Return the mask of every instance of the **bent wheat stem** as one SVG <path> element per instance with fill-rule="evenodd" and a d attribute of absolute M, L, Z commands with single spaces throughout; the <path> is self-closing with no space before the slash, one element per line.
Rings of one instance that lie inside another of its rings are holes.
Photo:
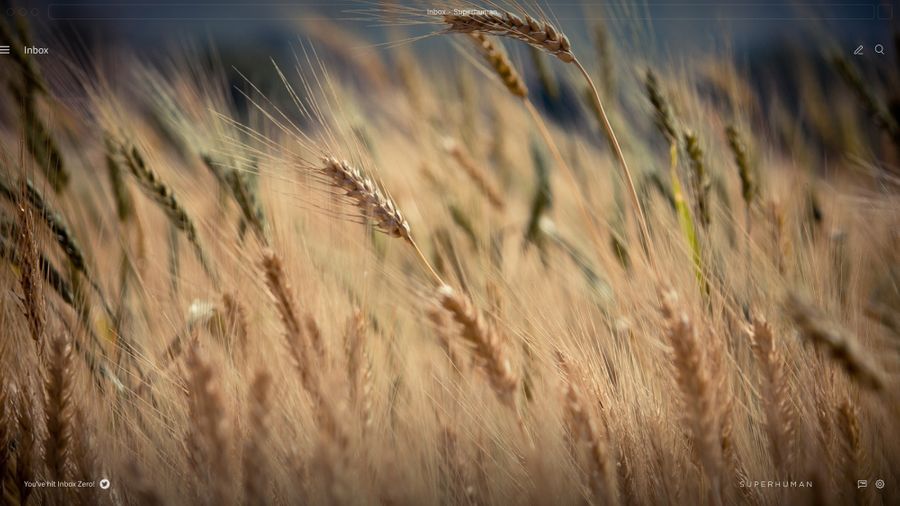
<path fill-rule="evenodd" d="M 576 57 L 568 38 L 549 23 L 537 20 L 527 15 L 523 19 L 509 12 L 491 11 L 477 14 L 447 15 L 442 19 L 448 26 L 446 33 L 468 33 L 481 48 L 489 62 L 511 93 L 521 98 L 532 116 L 557 162 L 571 172 L 560 153 L 534 107 L 529 101 L 527 92 L 505 55 L 492 44 L 483 34 L 489 34 L 516 39 L 559 58 L 563 62 L 575 65 L 587 81 L 593 101 L 608 141 L 612 147 L 629 190 L 640 230 L 645 254 L 652 270 L 658 272 L 650 238 L 650 232 L 628 165 L 594 82 L 590 75 Z"/>
<path fill-rule="evenodd" d="M 431 275 L 437 283 L 437 286 L 443 286 L 446 284 L 444 282 L 437 272 L 436 272 L 422 252 L 416 242 L 411 239 L 407 239 L 407 240 L 414 250 L 418 257 L 427 269 Z"/>
<path fill-rule="evenodd" d="M 607 115 L 598 91 L 589 74 L 574 54 L 569 39 L 550 24 L 525 15 L 524 19 L 510 12 L 492 10 L 479 13 L 444 15 L 443 22 L 448 26 L 443 33 L 475 33 L 490 34 L 519 40 L 556 57 L 564 62 L 574 64 L 586 81 L 590 89 L 592 98 L 606 136 L 613 150 L 627 184 L 643 241 L 645 255 L 654 274 L 658 272 L 650 235 L 630 170 L 625 159 L 624 154 Z"/>
<path fill-rule="evenodd" d="M 607 115 L 598 91 L 589 74 L 579 61 L 573 58 L 572 62 L 578 69 L 589 85 L 592 98 L 603 128 L 619 164 L 628 187 L 630 196 L 638 222 L 645 248 L 645 254 L 652 270 L 656 273 L 658 272 L 649 231 L 632 176 L 617 138 Z"/>

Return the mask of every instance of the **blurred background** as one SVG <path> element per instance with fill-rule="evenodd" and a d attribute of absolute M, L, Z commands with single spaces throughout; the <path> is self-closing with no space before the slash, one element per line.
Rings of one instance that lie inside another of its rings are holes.
<path fill-rule="evenodd" d="M 489 4 L 347 1 L 241 2 L 180 2 L 161 5 L 145 1 L 58 1 L 3 2 L 0 13 L 8 18 L 25 16 L 34 33 L 34 45 L 50 48 L 50 54 L 38 57 L 45 68 L 77 62 L 88 73 L 100 60 L 109 65 L 134 57 L 159 63 L 163 69 L 188 61 L 193 65 L 203 62 L 224 73 L 231 83 L 244 82 L 239 72 L 269 94 L 283 89 L 274 74 L 271 62 L 291 63 L 299 46 L 313 47 L 331 70 L 349 78 L 361 66 L 352 60 L 382 59 L 389 68 L 398 56 L 398 49 L 426 55 L 425 61 L 440 62 L 451 74 L 468 61 L 451 54 L 458 49 L 445 38 L 426 36 L 442 28 L 426 21 L 427 7 L 484 6 Z M 774 0 L 760 2 L 591 0 L 530 2 L 523 5 L 528 12 L 546 17 L 568 34 L 577 52 L 595 73 L 603 72 L 596 51 L 598 38 L 605 38 L 615 58 L 639 69 L 647 65 L 689 68 L 724 57 L 736 66 L 764 100 L 775 92 L 785 104 L 798 104 L 795 95 L 803 84 L 797 74 L 814 75 L 826 91 L 834 79 L 828 60 L 835 54 L 845 54 L 868 78 L 883 81 L 898 68 L 897 1 L 876 0 L 821 2 Z M 506 44 L 513 60 L 531 82 L 538 80 L 540 72 L 527 47 L 519 44 Z M 552 108 L 548 100 L 541 100 L 546 111 L 562 121 L 576 113 L 564 103 L 579 100 L 564 91 Z M 62 96 L 79 91 L 62 83 L 57 91 Z M 515 6 L 500 2 L 491 5 L 516 11 Z"/>
<path fill-rule="evenodd" d="M 757 2 L 683 1 L 628 1 L 588 0 L 528 2 L 524 4 L 529 12 L 543 12 L 561 26 L 574 42 L 587 42 L 595 25 L 602 24 L 634 43 L 636 38 L 642 41 L 641 51 L 662 54 L 730 47 L 751 59 L 755 53 L 766 57 L 779 52 L 788 44 L 814 52 L 825 33 L 842 47 L 851 51 L 859 45 L 864 45 L 866 55 L 873 56 L 875 44 L 890 45 L 898 2 L 882 0 L 833 2 L 773 0 Z M 277 54 L 298 37 L 298 29 L 320 22 L 336 23 L 374 44 L 384 42 L 392 35 L 387 27 L 362 11 L 383 9 L 383 3 L 364 1 L 224 2 L 175 2 L 162 5 L 144 1 L 57 1 L 3 2 L 3 14 L 26 13 L 33 25 L 41 27 L 43 36 L 79 44 L 87 47 L 124 45 L 157 55 L 164 49 L 189 41 L 208 40 L 232 55 L 265 53 Z M 440 7 L 441 3 L 399 2 L 407 10 L 424 12 L 427 7 Z M 405 27 L 408 34 L 425 34 L 434 27 Z"/>

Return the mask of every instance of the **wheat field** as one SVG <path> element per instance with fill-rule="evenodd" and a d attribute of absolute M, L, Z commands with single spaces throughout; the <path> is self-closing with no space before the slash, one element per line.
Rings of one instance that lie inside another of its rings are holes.
<path fill-rule="evenodd" d="M 260 62 L 272 78 L 263 83 L 240 68 L 224 68 L 188 49 L 164 65 L 112 53 L 53 67 L 15 49 L 29 43 L 29 27 L 21 20 L 3 20 L 0 33 L 15 51 L 2 61 L 0 181 L 0 487 L 4 504 L 536 504 L 751 504 L 898 504 L 900 463 L 898 372 L 900 344 L 900 121 L 897 66 L 874 79 L 839 53 L 825 53 L 826 74 L 797 64 L 794 98 L 776 91 L 764 98 L 749 76 L 726 52 L 659 62 L 633 54 L 620 26 L 598 25 L 576 44 L 548 13 L 514 6 L 445 14 L 399 6 L 362 9 L 367 20 L 391 22 L 394 44 L 377 47 L 333 21 L 299 27 L 292 59 Z M 423 28 L 452 58 L 424 57 L 406 30 Z"/>

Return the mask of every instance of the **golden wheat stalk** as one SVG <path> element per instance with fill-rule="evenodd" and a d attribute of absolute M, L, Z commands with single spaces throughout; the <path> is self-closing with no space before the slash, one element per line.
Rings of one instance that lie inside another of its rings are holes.
<path fill-rule="evenodd" d="M 249 390 L 248 427 L 248 432 L 243 448 L 242 462 L 243 474 L 244 504 L 252 506 L 263 506 L 268 503 L 263 480 L 258 479 L 261 475 L 265 477 L 264 468 L 266 461 L 264 445 L 269 434 L 268 417 L 271 393 L 272 377 L 268 372 L 260 371 L 255 376 Z"/>
<path fill-rule="evenodd" d="M 514 372 L 504 349 L 500 336 L 487 322 L 468 297 L 459 293 L 447 285 L 442 285 L 437 292 L 437 298 L 439 305 L 449 312 L 454 320 L 461 325 L 460 335 L 473 346 L 476 354 L 482 361 L 492 385 L 499 398 L 512 409 L 516 406 L 514 396 L 519 383 L 519 379 Z"/>
<path fill-rule="evenodd" d="M 97 295 L 107 315 L 112 318 L 113 312 L 97 282 L 88 268 L 83 251 L 70 228 L 69 228 L 61 214 L 48 203 L 42 194 L 29 179 L 24 179 L 21 195 L 13 190 L 4 180 L 0 178 L 0 195 L 17 206 L 23 199 L 36 211 L 45 225 L 51 232 L 57 244 L 63 252 L 73 268 L 86 278 L 92 289 Z M 83 299 L 79 304 L 79 312 L 85 309 Z M 69 293 L 73 293 L 70 288 Z"/>
<path fill-rule="evenodd" d="M 841 438 L 839 443 L 842 450 L 841 456 L 845 475 L 848 482 L 860 476 L 869 476 L 871 469 L 869 457 L 863 445 L 862 432 L 859 409 L 850 399 L 844 399 L 838 407 L 838 427 Z M 873 502 L 865 490 L 861 487 L 856 487 L 857 504 L 869 504 Z"/>
<path fill-rule="evenodd" d="M 478 45 L 479 49 L 509 92 L 522 100 L 523 104 L 535 123 L 539 132 L 557 164 L 563 168 L 571 184 L 579 190 L 579 206 L 586 221 L 590 221 L 590 213 L 588 209 L 586 190 L 584 184 L 579 184 L 574 172 L 564 158 L 540 114 L 528 96 L 528 91 L 524 81 L 512 64 L 508 56 L 499 45 L 482 33 L 478 32 L 471 32 L 467 35 Z M 480 187 L 484 184 L 480 169 L 471 173 L 464 161 L 455 155 L 464 168 Z M 488 188 L 482 188 L 493 203 L 499 193 Z M 599 243 L 596 233 L 590 234 L 595 246 L 599 247 Z"/>
<path fill-rule="evenodd" d="M 588 460 L 591 467 L 589 473 L 589 484 L 594 497 L 603 504 L 615 505 L 619 503 L 619 496 L 617 488 L 617 480 L 607 434 L 603 425 L 595 422 L 589 411 L 590 401 L 585 400 L 572 366 L 560 352 L 556 356 L 565 376 L 567 385 L 565 400 L 565 407 L 566 419 L 571 434 L 582 442 L 588 449 Z"/>
<path fill-rule="evenodd" d="M 668 102 L 662 94 L 658 79 L 653 71 L 648 68 L 645 78 L 645 89 L 654 111 L 654 119 L 657 127 L 666 139 L 670 145 L 677 144 L 678 136 L 673 116 L 670 108 Z"/>
<path fill-rule="evenodd" d="M 249 327 L 247 321 L 246 312 L 234 293 L 227 293 L 222 295 L 222 304 L 223 310 L 226 320 L 226 332 L 234 336 L 234 341 L 236 341 L 236 347 L 242 357 L 246 358 L 249 345 Z"/>
<path fill-rule="evenodd" d="M 766 428 L 768 433 L 775 467 L 785 476 L 789 470 L 796 457 L 797 427 L 797 419 L 790 388 L 790 379 L 787 374 L 785 361 L 771 328 L 765 320 L 759 317 L 753 317 L 751 332 L 753 349 L 762 366 L 766 382 L 766 391 L 765 402 L 767 422 Z"/>
<path fill-rule="evenodd" d="M 154 171 L 147 166 L 137 147 L 127 148 L 122 146 L 121 151 L 127 166 L 137 182 L 146 195 L 157 203 L 164 212 L 173 226 L 184 234 L 192 246 L 201 266 L 214 282 L 219 278 L 206 255 L 205 251 L 201 244 L 194 223 L 169 186 L 164 183 Z"/>
<path fill-rule="evenodd" d="M 245 172 L 215 161 L 209 154 L 202 154 L 201 158 L 203 162 L 213 173 L 222 185 L 228 189 L 240 209 L 242 224 L 249 224 L 257 237 L 264 246 L 269 246 L 269 237 L 265 217 L 255 195 L 247 181 Z"/>
<path fill-rule="evenodd" d="M 77 304 L 71 288 L 57 269 L 44 255 L 37 250 L 34 240 L 31 210 L 20 206 L 19 211 L 24 221 L 22 227 L 16 224 L 6 224 L 0 230 L 0 256 L 5 258 L 20 271 L 20 284 L 23 290 L 22 300 L 25 316 L 33 339 L 39 341 L 43 335 L 46 322 L 46 304 L 41 289 L 44 283 L 49 284 L 65 303 L 75 311 L 94 343 L 99 343 L 99 339 L 93 331 L 85 313 Z M 73 341 L 73 346 L 83 357 L 90 371 L 94 375 L 98 385 L 102 388 L 103 384 L 102 379 L 109 380 L 119 392 L 123 391 L 124 385 L 105 362 L 98 362 L 97 358 L 91 350 L 83 347 L 78 341 Z M 17 245 L 9 244 L 9 240 L 5 236 L 18 236 Z M 8 225 L 11 231 L 5 230 Z"/>
<path fill-rule="evenodd" d="M 43 121 L 39 118 L 31 96 L 27 96 L 23 99 L 25 104 L 22 108 L 22 118 L 25 131 L 26 146 L 44 172 L 48 182 L 56 193 L 62 192 L 68 185 L 70 176 L 65 164 L 58 144 Z"/>
<path fill-rule="evenodd" d="M 439 286 L 443 285 L 443 281 L 424 256 L 412 236 L 411 229 L 409 224 L 394 201 L 386 194 L 384 190 L 363 172 L 345 160 L 340 160 L 332 156 L 322 157 L 322 164 L 318 169 L 331 185 L 343 191 L 342 196 L 350 200 L 357 208 L 361 217 L 372 222 L 377 230 L 393 237 L 402 238 L 413 247 L 418 256 Z"/>
<path fill-rule="evenodd" d="M 661 295 L 660 310 L 665 319 L 667 338 L 673 351 L 672 356 L 676 380 L 687 408 L 686 419 L 704 471 L 711 482 L 710 499 L 715 504 L 721 504 L 722 451 L 720 426 L 716 421 L 716 410 L 713 379 L 710 374 L 709 363 L 694 330 L 691 320 L 687 314 L 679 311 L 677 294 L 671 290 Z"/>
<path fill-rule="evenodd" d="M 739 132 L 735 126 L 731 125 L 726 127 L 726 137 L 735 162 L 738 168 L 739 177 L 741 182 L 742 197 L 745 203 L 748 208 L 752 205 L 753 199 L 757 192 L 756 181 L 755 183 L 750 163 L 747 148 Z"/>
<path fill-rule="evenodd" d="M 452 14 L 444 15 L 443 21 L 448 25 L 447 32 L 456 33 L 485 33 L 514 38 L 538 48 L 555 56 L 564 62 L 571 63 L 575 61 L 575 57 L 571 50 L 571 45 L 567 37 L 555 29 L 551 24 L 537 20 L 527 15 L 523 19 L 511 12 L 491 10 L 469 13 L 460 15 Z"/>
<path fill-rule="evenodd" d="M 483 55 L 507 89 L 513 95 L 525 99 L 528 95 L 528 89 L 522 77 L 512 65 L 508 57 L 504 51 L 484 34 L 479 32 L 471 32 L 467 34 L 479 48 Z"/>
<path fill-rule="evenodd" d="M 316 403 L 320 402 L 322 395 L 317 377 L 312 369 L 312 362 L 309 357 L 309 343 L 296 308 L 293 295 L 287 283 L 280 258 L 273 252 L 268 252 L 263 257 L 262 266 L 266 284 L 275 304 L 285 329 L 284 335 L 288 350 L 294 366 L 300 374 L 302 384 Z"/>
<path fill-rule="evenodd" d="M 444 148 L 463 170 L 482 194 L 486 197 L 488 201 L 496 210 L 501 211 L 505 208 L 505 201 L 500 190 L 496 186 L 489 178 L 485 171 L 473 160 L 470 154 L 454 139 L 448 138 L 444 140 Z"/>
<path fill-rule="evenodd" d="M 71 398 L 72 388 L 72 369 L 71 346 L 68 340 L 61 335 L 50 339 L 50 360 L 45 380 L 45 410 L 47 433 L 44 443 L 44 458 L 51 475 L 59 479 L 64 479 L 69 476 L 68 467 L 72 445 L 72 402 Z"/>
<path fill-rule="evenodd" d="M 32 398 L 30 385 L 25 387 L 19 396 L 16 410 L 18 434 L 16 449 L 16 465 L 15 478 L 18 488 L 19 504 L 27 504 L 34 487 L 28 487 L 27 482 L 32 481 L 36 473 L 35 456 L 38 451 L 37 447 L 38 435 L 32 411 Z"/>
<path fill-rule="evenodd" d="M 212 365 L 200 356 L 197 344 L 192 344 L 187 354 L 186 363 L 189 374 L 189 410 L 191 425 L 187 438 L 188 456 L 195 468 L 198 478 L 209 485 L 211 504 L 225 504 L 229 495 L 229 482 L 219 478 L 230 475 L 230 462 L 228 450 L 228 440 L 225 428 L 225 409 L 223 396 L 216 379 Z"/>
<path fill-rule="evenodd" d="M 895 144 L 900 145 L 900 126 L 897 119 L 891 115 L 891 111 L 877 98 L 874 91 L 867 84 L 855 66 L 842 55 L 837 54 L 832 57 L 832 62 L 840 76 L 856 95 L 868 113 L 874 118 L 876 125 L 891 137 Z"/>
<path fill-rule="evenodd" d="M 110 136 L 106 136 L 104 140 L 105 151 L 104 155 L 108 178 L 112 189 L 114 201 L 116 206 L 116 212 L 118 220 L 123 223 L 129 220 L 134 214 L 134 204 L 133 199 L 124 181 L 122 174 L 122 168 L 118 159 L 118 152 L 114 141 Z"/>
<path fill-rule="evenodd" d="M 367 431 L 371 422 L 371 416 L 372 372 L 370 358 L 367 348 L 367 334 L 364 314 L 361 310 L 356 309 L 350 319 L 345 337 L 345 349 L 347 357 L 347 369 L 348 373 L 350 401 L 358 412 L 363 430 Z"/>
<path fill-rule="evenodd" d="M 364 218 L 370 219 L 378 230 L 390 236 L 401 238 L 411 242 L 412 238 L 409 224 L 395 203 L 376 183 L 357 168 L 352 166 L 345 160 L 339 160 L 333 157 L 325 157 L 320 171 L 330 179 L 334 186 L 344 190 L 344 195 L 356 205 Z"/>
<path fill-rule="evenodd" d="M 642 238 L 646 246 L 645 252 L 652 271 L 658 272 L 655 255 L 647 222 L 637 194 L 632 175 L 619 142 L 610 122 L 597 89 L 590 75 L 574 54 L 568 38 L 548 22 L 537 20 L 527 14 L 523 19 L 509 11 L 485 10 L 459 14 L 443 14 L 443 23 L 447 26 L 443 33 L 483 33 L 506 37 L 524 42 L 575 66 L 586 81 L 590 89 L 595 108 L 598 112 L 607 139 L 612 147 L 629 189 L 633 207 L 637 218 Z"/>
<path fill-rule="evenodd" d="M 848 375 L 862 385 L 875 390 L 881 390 L 886 382 L 884 373 L 876 361 L 859 343 L 854 336 L 828 322 L 824 314 L 796 294 L 790 293 L 785 302 L 785 308 L 789 315 L 800 330 L 801 334 L 815 346 L 825 349 L 836 362 L 841 365 Z"/>
<path fill-rule="evenodd" d="M 38 251 L 33 232 L 33 216 L 30 209 L 19 206 L 18 211 L 20 224 L 18 228 L 19 233 L 16 258 L 20 267 L 20 273 L 19 282 L 22 289 L 22 303 L 33 341 L 40 341 L 43 335 L 46 319 L 41 286 L 41 280 L 38 274 Z"/>
<path fill-rule="evenodd" d="M 692 132 L 685 132 L 683 137 L 685 150 L 688 156 L 692 170 L 692 185 L 696 200 L 697 214 L 699 215 L 701 224 L 706 228 L 709 227 L 711 220 L 711 214 L 709 198 L 711 186 L 710 180 L 697 135 Z"/>

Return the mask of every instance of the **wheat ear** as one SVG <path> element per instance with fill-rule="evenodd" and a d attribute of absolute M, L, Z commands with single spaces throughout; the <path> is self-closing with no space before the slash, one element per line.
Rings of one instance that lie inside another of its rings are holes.
<path fill-rule="evenodd" d="M 697 209 L 701 223 L 705 228 L 709 227 L 711 219 L 709 196 L 711 187 L 711 183 L 703 156 L 703 152 L 700 146 L 698 136 L 692 132 L 685 132 L 683 137 L 685 150 L 689 159 L 693 174 L 692 180 L 693 188 L 697 202 Z"/>
<path fill-rule="evenodd" d="M 456 33 L 486 33 L 513 38 L 531 45 L 555 56 L 564 62 L 569 63 L 576 62 L 575 57 L 571 50 L 571 45 L 567 37 L 555 29 L 551 24 L 537 20 L 527 15 L 523 19 L 510 12 L 492 10 L 459 15 L 453 14 L 444 15 L 443 21 L 448 25 L 447 32 Z"/>
<path fill-rule="evenodd" d="M 256 196 L 248 183 L 245 172 L 215 161 L 209 154 L 204 154 L 200 156 L 204 163 L 213 173 L 222 185 L 228 189 L 242 213 L 241 224 L 249 224 L 257 237 L 264 246 L 268 246 L 270 241 L 265 217 Z"/>
<path fill-rule="evenodd" d="M 479 48 L 486 59 L 507 89 L 513 95 L 525 99 L 528 95 L 528 90 L 524 81 L 520 75 L 512 65 L 507 55 L 484 34 L 477 32 L 471 32 L 468 35 Z"/>
<path fill-rule="evenodd" d="M 106 313 L 111 317 L 113 313 L 100 287 L 88 269 L 84 254 L 71 230 L 67 225 L 62 215 L 49 204 L 41 193 L 30 180 L 25 179 L 23 192 L 25 199 L 41 218 L 68 259 L 74 269 L 86 278 L 91 287 L 100 299 Z M 4 182 L 0 179 L 0 193 L 14 204 L 19 199 Z"/>
<path fill-rule="evenodd" d="M 94 447 L 96 439 L 92 431 L 92 427 L 85 416 L 84 411 L 79 405 L 74 408 L 74 431 L 72 449 L 72 460 L 78 477 L 85 478 L 97 475 L 98 471 L 98 457 Z M 85 496 L 85 503 L 94 504 L 99 503 L 98 491 L 92 488 L 88 488 L 82 491 Z"/>
<path fill-rule="evenodd" d="M 447 317 L 447 313 L 438 305 L 432 304 L 426 310 L 426 315 L 433 325 L 441 346 L 448 359 L 451 368 L 456 375 L 460 375 L 465 369 L 465 365 L 462 359 L 459 355 L 448 331 L 450 324 Z"/>
<path fill-rule="evenodd" d="M 766 382 L 766 394 L 765 399 L 768 434 L 775 466 L 785 477 L 795 459 L 796 445 L 796 413 L 792 401 L 789 379 L 786 373 L 784 358 L 769 324 L 763 318 L 755 317 L 752 323 L 752 346 L 762 367 Z"/>
<path fill-rule="evenodd" d="M 22 288 L 22 298 L 26 319 L 28 323 L 32 338 L 36 341 L 40 341 L 45 325 L 45 314 L 40 279 L 38 275 L 38 260 L 39 256 L 33 232 L 33 216 L 30 209 L 21 206 L 17 209 L 19 216 L 20 224 L 19 228 L 18 249 L 20 253 L 18 257 L 20 268 L 20 284 Z"/>
<path fill-rule="evenodd" d="M 264 253 L 262 264 L 266 284 L 279 312 L 285 330 L 284 335 L 286 345 L 293 365 L 299 373 L 302 385 L 314 403 L 317 422 L 324 433 L 335 440 L 343 442 L 346 437 L 330 403 L 325 389 L 322 384 L 323 374 L 319 371 L 313 370 L 314 363 L 310 355 L 311 340 L 319 337 L 306 334 L 315 326 L 310 326 L 311 317 L 307 317 L 306 327 L 302 326 L 298 312 L 279 257 L 273 252 Z"/>
<path fill-rule="evenodd" d="M 23 191 L 25 199 L 35 210 L 51 231 L 65 254 L 75 268 L 85 274 L 86 265 L 83 253 L 73 235 L 59 213 L 50 208 L 43 197 L 30 180 L 25 180 Z M 0 179 L 0 193 L 13 204 L 17 204 L 20 198 L 4 181 Z"/>
<path fill-rule="evenodd" d="M 45 410 L 47 433 L 44 443 L 44 458 L 51 476 L 57 479 L 63 479 L 68 476 L 68 466 L 72 443 L 72 415 L 71 411 L 72 369 L 71 344 L 62 336 L 58 336 L 50 340 L 50 361 L 45 381 L 46 396 L 45 403 Z"/>
<path fill-rule="evenodd" d="M 225 413 L 224 402 L 211 365 L 200 357 L 197 345 L 193 344 L 190 348 L 186 358 L 186 363 L 189 373 L 189 384 L 191 427 L 188 437 L 189 458 L 196 464 L 203 464 L 196 471 L 210 474 L 197 476 L 202 480 L 210 480 L 211 489 L 210 504 L 225 504 L 229 495 L 227 480 L 220 479 L 230 474 L 228 447 L 225 428 Z"/>
<path fill-rule="evenodd" d="M 65 167 L 59 146 L 43 121 L 39 118 L 35 103 L 35 99 L 31 89 L 24 92 L 12 83 L 11 88 L 21 106 L 21 117 L 27 149 L 43 171 L 48 181 L 55 192 L 60 194 L 67 186 L 71 176 Z"/>
<path fill-rule="evenodd" d="M 735 126 L 731 125 L 726 127 L 726 137 L 735 162 L 738 168 L 739 177 L 741 182 L 742 197 L 747 207 L 751 206 L 754 197 L 757 191 L 756 185 L 751 168 L 746 146 L 739 132 Z"/>
<path fill-rule="evenodd" d="M 486 197 L 489 202 L 496 210 L 501 211 L 505 208 L 505 202 L 501 192 L 489 178 L 485 172 L 472 158 L 465 148 L 456 141 L 450 138 L 444 139 L 444 149 L 452 156 L 482 194 Z"/>
<path fill-rule="evenodd" d="M 309 343 L 296 308 L 293 295 L 287 283 L 280 258 L 272 252 L 265 254 L 262 263 L 266 284 L 273 299 L 282 321 L 285 330 L 284 335 L 288 351 L 294 366 L 300 374 L 301 383 L 317 404 L 321 399 L 321 393 L 317 377 L 311 369 L 311 361 L 309 357 Z"/>
<path fill-rule="evenodd" d="M 18 486 L 19 504 L 27 504 L 33 488 L 26 485 L 26 481 L 33 481 L 35 474 L 35 458 L 37 443 L 37 432 L 31 408 L 30 395 L 30 388 L 26 387 L 20 394 L 17 409 L 16 408 L 19 433 L 16 450 L 16 471 L 15 476 Z"/>
<path fill-rule="evenodd" d="M 11 385 L 6 378 L 0 379 L 0 405 L 5 407 L 0 413 L 0 478 L 0 495 L 5 493 L 2 483 L 7 475 L 11 452 L 10 445 L 15 431 L 13 428 L 12 409 L 7 407 L 13 406 L 10 394 Z M 0 346 L 0 363 L 5 364 L 4 357 L 4 349 Z"/>
<path fill-rule="evenodd" d="M 248 433 L 244 445 L 242 461 L 243 471 L 244 504 L 252 506 L 262 506 L 268 503 L 263 486 L 265 481 L 259 478 L 266 475 L 263 471 L 266 460 L 263 446 L 268 434 L 268 426 L 267 421 L 270 403 L 272 376 L 264 370 L 256 373 L 249 392 L 248 425 Z"/>
<path fill-rule="evenodd" d="M 795 294 L 789 294 L 785 304 L 786 310 L 800 330 L 802 336 L 818 347 L 825 349 L 836 362 L 841 365 L 848 375 L 862 385 L 875 390 L 880 390 L 884 387 L 885 379 L 884 374 L 873 357 L 867 353 L 853 336 L 829 323 L 824 314 Z"/>
<path fill-rule="evenodd" d="M 123 171 L 118 159 L 118 150 L 113 139 L 107 135 L 104 140 L 105 148 L 105 163 L 107 171 L 107 175 L 112 189 L 114 202 L 116 207 L 116 214 L 120 223 L 126 223 L 134 214 L 134 203 L 131 195 L 125 183 L 122 173 Z"/>
<path fill-rule="evenodd" d="M 473 346 L 476 354 L 482 361 L 491 383 L 499 398 L 510 407 L 515 408 L 514 395 L 520 381 L 512 369 L 499 335 L 486 321 L 468 297 L 457 292 L 447 285 L 442 285 L 437 292 L 438 303 L 451 314 L 454 320 L 462 326 L 460 335 Z"/>
<path fill-rule="evenodd" d="M 412 237 L 411 228 L 394 201 L 384 191 L 381 187 L 359 169 L 351 165 L 345 160 L 340 160 L 332 156 L 322 158 L 322 165 L 318 168 L 331 185 L 343 191 L 343 196 L 349 199 L 359 210 L 361 217 L 372 222 L 377 230 L 393 237 L 402 238 L 413 247 L 419 258 L 438 284 L 443 286 L 443 281 L 430 264 Z"/>
<path fill-rule="evenodd" d="M 128 168 L 146 195 L 157 203 L 169 219 L 170 223 L 184 234 L 193 248 L 200 264 L 204 270 L 214 281 L 218 280 L 218 276 L 213 269 L 200 242 L 194 223 L 171 189 L 164 183 L 154 171 L 147 166 L 142 156 L 135 146 L 129 149 L 122 146 L 122 154 Z"/>
<path fill-rule="evenodd" d="M 863 447 L 861 423 L 859 409 L 850 399 L 845 399 L 838 407 L 838 422 L 841 439 L 840 445 L 843 452 L 842 456 L 847 481 L 850 482 L 859 476 L 867 476 L 871 469 L 867 453 Z M 856 488 L 857 504 L 872 504 L 867 496 L 866 489 Z"/>
<path fill-rule="evenodd" d="M 510 93 L 522 100 L 523 104 L 535 123 L 539 132 L 557 164 L 564 169 L 567 176 L 574 187 L 579 188 L 579 205 L 585 219 L 589 221 L 590 214 L 586 203 L 588 199 L 585 192 L 584 185 L 579 184 L 574 172 L 564 158 L 539 112 L 528 97 L 528 91 L 523 79 L 515 69 L 506 53 L 487 36 L 479 32 L 472 32 L 468 34 Z M 595 233 L 590 235 L 596 246 L 600 246 Z M 474 174 L 469 174 L 478 185 L 478 171 Z M 458 158 L 465 170 L 470 171 L 463 162 Z"/>
<path fill-rule="evenodd" d="M 648 97 L 654 110 L 654 120 L 657 127 L 669 143 L 670 145 L 677 143 L 678 136 L 671 110 L 667 101 L 661 92 L 659 82 L 654 72 L 648 69 L 645 78 L 645 89 Z"/>
<path fill-rule="evenodd" d="M 662 294 L 660 310 L 665 319 L 667 336 L 673 351 L 672 360 L 675 370 L 675 378 L 687 409 L 687 421 L 704 470 L 711 483 L 710 497 L 712 504 L 721 504 L 720 481 L 722 461 L 721 432 L 716 422 L 713 380 L 710 375 L 709 364 L 687 314 L 679 311 L 677 307 L 678 299 L 674 291 Z"/>
<path fill-rule="evenodd" d="M 591 467 L 589 483 L 592 492 L 597 500 L 604 504 L 614 505 L 619 503 L 616 481 L 617 477 L 610 456 L 610 450 L 604 428 L 595 422 L 589 411 L 589 401 L 585 400 L 572 367 L 562 354 L 558 352 L 557 359 L 565 376 L 567 384 L 565 402 L 566 421 L 572 436 L 582 441 L 588 450 L 589 462 Z"/>
<path fill-rule="evenodd" d="M 859 100 L 868 113 L 874 118 L 876 125 L 891 137 L 896 145 L 900 148 L 900 126 L 887 107 L 876 97 L 875 93 L 867 84 L 855 66 L 841 55 L 834 55 L 832 59 L 833 64 L 841 77 L 857 96 Z"/>
<path fill-rule="evenodd" d="M 392 199 L 388 197 L 380 187 L 360 170 L 352 166 L 345 160 L 339 160 L 333 157 L 324 157 L 321 170 L 330 180 L 333 185 L 344 190 L 344 196 L 348 197 L 359 210 L 361 215 L 366 219 L 370 219 L 378 230 L 390 236 L 404 239 L 408 241 L 412 240 L 410 226 Z"/>
<path fill-rule="evenodd" d="M 249 328 L 246 316 L 246 312 L 244 308 L 237 299 L 235 294 L 231 293 L 227 293 L 222 295 L 222 303 L 227 325 L 226 331 L 234 335 L 237 347 L 243 357 L 246 358 L 249 344 Z"/>
<path fill-rule="evenodd" d="M 91 328 L 85 312 L 81 311 L 75 300 L 71 287 L 49 259 L 38 251 L 34 241 L 33 228 L 33 218 L 30 209 L 18 206 L 17 210 L 23 225 L 12 223 L 4 223 L 0 230 L 0 257 L 6 258 L 20 270 L 20 284 L 22 288 L 22 305 L 32 338 L 37 341 L 43 336 L 46 319 L 44 297 L 41 292 L 44 283 L 49 284 L 65 303 L 75 311 L 94 343 L 99 343 L 99 339 Z M 73 341 L 73 346 L 83 357 L 90 371 L 96 377 L 98 386 L 102 387 L 102 379 L 108 379 L 120 392 L 124 386 L 106 363 L 98 363 L 97 357 L 88 349 L 80 345 L 78 341 Z M 10 243 L 15 236 L 19 236 L 15 246 Z"/>

